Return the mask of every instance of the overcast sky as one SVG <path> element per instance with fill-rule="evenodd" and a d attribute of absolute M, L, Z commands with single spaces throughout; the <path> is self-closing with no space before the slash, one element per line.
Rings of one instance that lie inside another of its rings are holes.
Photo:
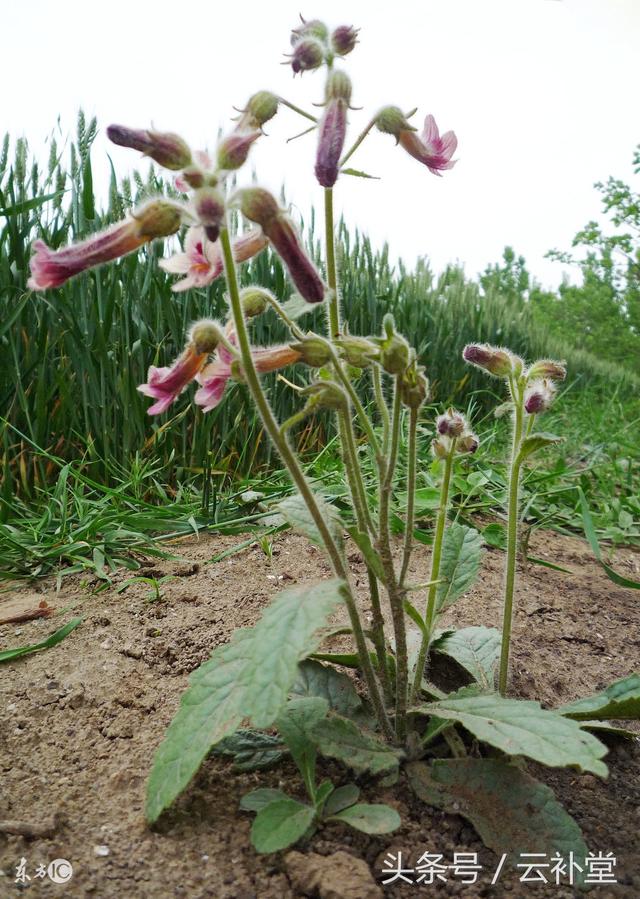
<path fill-rule="evenodd" d="M 373 111 L 386 103 L 419 110 L 413 122 L 421 126 L 425 115 L 432 112 L 441 130 L 453 129 L 459 138 L 456 167 L 439 179 L 395 146 L 392 136 L 374 132 L 352 159 L 352 166 L 383 177 L 373 182 L 343 176 L 336 188 L 337 203 L 350 223 L 365 230 L 377 246 L 388 239 L 393 253 L 412 263 L 418 255 L 428 255 L 438 271 L 449 261 L 461 260 L 471 276 L 499 258 L 506 243 L 525 256 L 531 271 L 546 285 L 558 284 L 563 268 L 542 258 L 550 247 L 568 248 L 575 232 L 600 211 L 594 182 L 611 174 L 632 181 L 631 155 L 640 138 L 640 104 L 638 100 L 638 49 L 640 45 L 640 0 L 395 0 L 391 2 L 327 0 L 308 6 L 297 0 L 246 0 L 223 4 L 213 0 L 112 0 L 107 4 L 78 0 L 2 0 L 4 86 L 0 100 L 0 129 L 26 136 L 36 150 L 60 117 L 63 132 L 73 130 L 78 107 L 97 117 L 101 131 L 94 151 L 94 172 L 108 171 L 107 151 L 120 174 L 139 162 L 135 152 L 108 145 L 103 132 L 109 122 L 179 131 L 196 149 L 214 145 L 218 127 L 228 128 L 233 110 L 258 89 L 269 89 L 306 108 L 323 97 L 323 75 L 311 72 L 294 80 L 289 66 L 280 66 L 299 13 L 334 25 L 353 24 L 360 28 L 360 44 L 343 62 L 354 83 L 353 105 L 365 108 L 350 114 L 350 134 L 353 139 Z M 315 135 L 286 144 L 286 138 L 304 129 L 304 120 L 285 109 L 266 127 L 270 137 L 255 144 L 252 156 L 260 183 L 277 190 L 286 179 L 288 199 L 303 212 L 323 198 L 313 179 Z"/>

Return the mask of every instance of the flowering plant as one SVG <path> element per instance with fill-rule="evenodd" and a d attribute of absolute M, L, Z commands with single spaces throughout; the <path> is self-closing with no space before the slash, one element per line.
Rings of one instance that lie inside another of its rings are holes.
<path fill-rule="evenodd" d="M 520 755 L 550 766 L 571 765 L 606 777 L 605 746 L 590 732 L 581 707 L 552 710 L 507 697 L 512 614 L 515 591 L 519 475 L 530 454 L 559 439 L 534 429 L 537 418 L 548 408 L 565 373 L 562 364 L 542 359 L 530 366 L 506 349 L 474 343 L 464 349 L 464 359 L 506 382 L 513 421 L 504 612 L 501 632 L 491 627 L 438 630 L 439 617 L 474 583 L 484 546 L 476 529 L 447 519 L 453 471 L 477 450 L 478 439 L 465 415 L 450 407 L 433 424 L 432 452 L 439 465 L 441 484 L 428 583 L 412 583 L 409 576 L 413 552 L 419 422 L 430 387 L 416 351 L 386 314 L 381 335 L 351 335 L 342 324 L 332 193 L 342 177 L 360 174 L 344 166 L 376 127 L 437 176 L 453 167 L 457 140 L 453 131 L 441 135 L 431 114 L 420 135 L 399 106 L 376 111 L 349 149 L 345 150 L 353 87 L 342 62 L 357 46 L 356 29 L 302 21 L 292 34 L 292 72 L 325 71 L 324 104 L 320 119 L 267 90 L 254 94 L 212 156 L 194 152 L 179 135 L 113 125 L 107 133 L 115 144 L 139 150 L 173 172 L 185 200 L 152 199 L 119 226 L 55 253 L 39 241 L 35 245 L 30 286 L 35 290 L 54 288 L 83 271 L 188 227 L 184 250 L 161 262 L 164 269 L 184 276 L 173 290 L 201 289 L 224 275 L 230 308 L 227 322 L 204 319 L 190 327 L 183 352 L 169 366 L 151 367 L 140 391 L 154 400 L 148 414 L 160 415 L 195 381 L 195 401 L 205 413 L 221 402 L 229 379 L 246 384 L 267 433 L 289 473 L 295 493 L 279 504 L 281 515 L 327 552 L 332 579 L 282 592 L 254 627 L 241 629 L 192 675 L 179 709 L 155 755 L 148 786 L 146 813 L 151 823 L 177 798 L 212 749 L 230 756 L 242 767 L 261 767 L 281 757 L 284 744 L 301 772 L 311 803 L 306 805 L 277 790 L 257 790 L 245 797 L 243 807 L 257 813 L 252 832 L 256 849 L 269 853 L 293 844 L 329 819 L 373 834 L 399 827 L 398 813 L 385 805 L 360 803 L 356 785 L 315 784 L 317 754 L 338 759 L 358 774 L 397 776 L 402 765 L 415 792 L 429 803 L 448 808 L 456 804 L 496 851 L 516 851 L 511 835 L 528 827 L 528 813 L 517 799 L 523 791 L 539 812 L 535 832 L 538 848 L 585 854 L 579 830 L 550 792 L 510 759 Z M 282 105 L 307 118 L 317 135 L 315 176 L 324 193 L 326 258 L 323 272 L 312 259 L 287 211 L 262 186 L 235 187 L 235 176 Z M 319 408 L 334 411 L 352 512 L 348 522 L 312 487 L 288 439 L 288 431 Z M 299 412 L 283 423 L 276 420 L 259 376 L 294 363 L 312 372 Z M 240 290 L 236 267 L 269 247 L 282 259 L 297 296 L 288 304 L 257 285 Z M 588 719 L 638 714 L 638 686 L 626 681 L 589 702 Z M 290 338 L 282 345 L 256 348 L 250 341 L 251 319 L 270 310 L 286 324 Z M 356 598 L 345 547 L 345 530 L 361 554 L 368 574 L 370 627 Z M 322 648 L 329 616 L 340 606 L 346 607 L 353 652 L 334 654 Z M 438 656 L 450 656 L 473 682 L 448 695 L 429 679 Z M 399 482 L 406 483 L 404 538 L 398 556 L 391 537 L 391 519 Z M 307 331 L 299 323 L 305 311 L 320 306 L 327 311 L 326 334 Z M 377 487 L 370 492 L 360 463 L 359 444 L 367 448 Z M 364 403 L 354 382 L 369 378 L 371 403 Z M 230 210 L 248 225 L 240 234 L 230 233 Z M 406 472 L 399 472 L 402 434 L 407 445 Z M 342 670 L 346 666 L 358 671 L 362 692 Z M 493 758 L 485 759 L 478 743 L 491 747 Z M 498 691 L 493 679 L 499 663 Z"/>

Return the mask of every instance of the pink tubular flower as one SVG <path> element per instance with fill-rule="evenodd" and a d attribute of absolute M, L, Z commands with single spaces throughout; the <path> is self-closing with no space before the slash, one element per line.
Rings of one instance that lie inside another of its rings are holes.
<path fill-rule="evenodd" d="M 319 134 L 316 158 L 315 171 L 316 177 L 321 186 L 328 188 L 332 188 L 338 178 L 339 168 L 339 161 L 342 154 L 346 134 L 347 120 L 347 113 L 351 96 L 351 82 L 345 73 L 337 71 L 332 73 L 327 83 L 326 108 L 318 127 Z"/>
<path fill-rule="evenodd" d="M 196 376 L 206 363 L 208 353 L 198 353 L 193 345 L 189 344 L 183 352 L 171 366 L 158 368 L 154 366 L 150 367 L 148 373 L 148 382 L 137 387 L 140 392 L 157 400 L 147 411 L 149 415 L 155 415 L 164 412 Z"/>
<path fill-rule="evenodd" d="M 184 291 L 193 287 L 198 288 L 207 286 L 217 279 L 223 272 L 223 260 L 221 247 L 218 241 L 214 243 L 206 239 L 204 229 L 199 226 L 194 226 L 189 229 L 185 242 L 185 252 L 176 254 L 169 258 L 161 260 L 159 264 L 166 272 L 187 275 L 171 287 L 174 292 Z M 233 243 L 234 259 L 239 263 L 246 261 L 256 255 L 267 246 L 268 241 L 262 231 L 254 229 L 235 239 Z"/>
<path fill-rule="evenodd" d="M 41 240 L 36 240 L 33 245 L 34 253 L 31 259 L 31 276 L 27 283 L 28 289 L 41 290 L 60 286 L 75 275 L 101 264 L 131 253 L 153 239 L 174 234 L 180 227 L 182 212 L 178 205 L 169 201 L 157 200 L 150 203 L 133 213 L 131 218 L 116 224 L 104 231 L 76 244 L 54 251 Z"/>
<path fill-rule="evenodd" d="M 398 141 L 409 154 L 425 165 L 434 174 L 440 176 L 442 170 L 452 169 L 456 161 L 451 159 L 457 147 L 457 139 L 454 131 L 448 131 L 441 136 L 433 115 L 428 115 L 425 120 L 423 132 L 420 136 L 413 130 L 401 130 L 398 136 Z"/>

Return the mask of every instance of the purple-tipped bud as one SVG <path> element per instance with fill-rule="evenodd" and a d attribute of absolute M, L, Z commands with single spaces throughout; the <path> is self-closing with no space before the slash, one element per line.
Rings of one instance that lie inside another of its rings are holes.
<path fill-rule="evenodd" d="M 524 401 L 524 405 L 525 409 L 528 414 L 540 414 L 548 410 L 552 403 L 556 392 L 553 382 L 544 379 L 542 380 L 536 380 L 530 383 L 525 392 Z"/>
<path fill-rule="evenodd" d="M 465 430 L 468 426 L 464 415 L 450 408 L 447 412 L 437 418 L 436 427 L 439 434 L 457 438 L 461 437 Z"/>
<path fill-rule="evenodd" d="M 527 372 L 527 380 L 542 379 L 548 379 L 554 381 L 564 381 L 567 373 L 565 363 L 548 360 L 539 360 L 532 365 Z"/>
<path fill-rule="evenodd" d="M 177 186 L 186 193 L 188 188 L 195 189 L 204 186 L 206 176 L 204 170 L 197 165 L 191 165 L 182 171 L 181 175 L 176 178 Z M 179 185 L 177 182 L 181 182 Z"/>
<path fill-rule="evenodd" d="M 297 28 L 292 30 L 291 39 L 291 44 L 294 46 L 305 38 L 312 37 L 321 42 L 327 42 L 329 34 L 328 27 L 321 21 L 316 19 L 307 21 L 302 20 L 302 25 Z"/>
<path fill-rule="evenodd" d="M 388 106 L 380 110 L 375 119 L 376 126 L 381 132 L 392 134 L 398 141 L 402 131 L 416 131 L 417 129 L 410 124 L 402 110 L 394 106 Z"/>
<path fill-rule="evenodd" d="M 252 286 L 244 289 L 240 292 L 240 298 L 244 316 L 248 318 L 254 317 L 263 313 L 267 308 L 273 298 L 269 291 L 259 287 Z"/>
<path fill-rule="evenodd" d="M 336 98 L 328 101 L 318 129 L 318 141 L 315 168 L 316 177 L 320 185 L 327 189 L 333 187 L 337 180 L 339 172 L 339 164 L 343 149 L 346 135 L 348 101 Z"/>
<path fill-rule="evenodd" d="M 236 130 L 224 138 L 218 146 L 217 157 L 217 164 L 219 169 L 228 170 L 235 170 L 241 167 L 247 159 L 253 142 L 260 137 L 261 132 L 259 130 L 249 131 L 240 131 Z"/>
<path fill-rule="evenodd" d="M 195 192 L 193 200 L 196 214 L 200 223 L 204 228 L 206 236 L 211 242 L 215 242 L 219 237 L 220 229 L 224 221 L 225 209 L 224 197 L 216 187 L 202 187 Z"/>
<path fill-rule="evenodd" d="M 191 150 L 187 144 L 179 135 L 172 133 L 164 133 L 141 129 L 137 130 L 119 125 L 110 125 L 107 129 L 107 136 L 114 143 L 120 146 L 136 149 L 166 168 L 173 170 L 181 170 L 190 165 L 192 158 Z"/>
<path fill-rule="evenodd" d="M 326 340 L 314 335 L 302 339 L 300 342 L 291 344 L 291 347 L 299 352 L 301 361 L 310 366 L 316 368 L 321 368 L 331 361 L 332 355 Z"/>
<path fill-rule="evenodd" d="M 515 373 L 516 358 L 510 351 L 484 344 L 468 344 L 463 351 L 463 359 L 497 377 L 506 378 Z"/>
<path fill-rule="evenodd" d="M 238 122 L 237 130 L 259 130 L 268 121 L 275 116 L 278 110 L 279 100 L 278 96 L 268 91 L 260 91 L 251 96 Z"/>
<path fill-rule="evenodd" d="M 331 46 L 334 53 L 341 56 L 346 56 L 356 47 L 358 30 L 351 26 L 340 26 L 333 31 L 331 37 Z"/>
<path fill-rule="evenodd" d="M 188 343 L 190 343 L 198 354 L 212 354 L 220 342 L 220 338 L 222 329 L 219 323 L 214 320 L 203 319 L 194 323 L 191 327 L 188 336 Z"/>
<path fill-rule="evenodd" d="M 269 192 L 261 188 L 248 188 L 240 192 L 240 209 L 246 217 L 260 225 L 268 239 L 287 267 L 290 276 L 300 295 L 308 302 L 314 303 L 323 301 L 325 293 L 325 286 L 317 270 L 305 251 L 294 226 L 286 214 L 280 209 L 276 200 Z"/>
<path fill-rule="evenodd" d="M 461 454 L 471 454 L 477 451 L 479 444 L 478 437 L 473 433 L 467 433 L 457 439 L 456 446 L 456 451 Z"/>
<path fill-rule="evenodd" d="M 291 59 L 291 66 L 295 74 L 319 68 L 323 63 L 325 59 L 325 51 L 322 44 L 317 40 L 313 38 L 308 38 L 298 42 L 295 46 Z"/>
<path fill-rule="evenodd" d="M 379 351 L 375 344 L 366 338 L 358 336 L 346 335 L 334 341 L 341 351 L 341 356 L 347 364 L 359 369 L 364 369 L 369 367 L 373 360 L 377 359 L 379 355 Z"/>

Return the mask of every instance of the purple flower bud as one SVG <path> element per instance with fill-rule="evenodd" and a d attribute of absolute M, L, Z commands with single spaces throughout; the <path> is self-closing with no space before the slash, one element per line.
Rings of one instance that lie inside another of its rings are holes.
<path fill-rule="evenodd" d="M 193 201 L 196 214 L 205 231 L 206 237 L 213 242 L 217 240 L 224 220 L 225 208 L 224 198 L 218 189 L 211 187 L 202 187 L 195 192 Z"/>
<path fill-rule="evenodd" d="M 463 359 L 497 377 L 506 378 L 514 373 L 516 358 L 510 351 L 484 344 L 468 344 L 463 351 Z"/>
<path fill-rule="evenodd" d="M 447 412 L 437 418 L 436 425 L 438 433 L 442 435 L 458 438 L 462 435 L 468 426 L 464 415 L 450 408 Z"/>
<path fill-rule="evenodd" d="M 218 168 L 225 170 L 234 170 L 240 168 L 245 162 L 248 157 L 251 146 L 261 133 L 259 130 L 247 131 L 242 131 L 236 130 L 224 138 L 218 146 L 217 157 Z"/>
<path fill-rule="evenodd" d="M 260 91 L 251 96 L 238 122 L 237 130 L 241 131 L 248 130 L 260 130 L 264 124 L 276 115 L 278 109 L 279 101 L 278 96 L 268 91 Z"/>
<path fill-rule="evenodd" d="M 410 124 L 402 110 L 394 106 L 388 106 L 380 110 L 375 119 L 376 126 L 381 132 L 392 134 L 399 140 L 401 132 L 406 131 L 416 131 L 417 129 Z"/>
<path fill-rule="evenodd" d="M 347 122 L 347 102 L 341 99 L 333 99 L 328 102 L 318 128 L 319 132 L 315 168 L 316 177 L 320 185 L 327 189 L 333 187 L 337 180 L 339 172 L 339 163 L 345 142 Z"/>
<path fill-rule="evenodd" d="M 525 409 L 528 414 L 540 414 L 548 410 L 552 403 L 556 392 L 553 382 L 545 380 L 535 380 L 529 384 L 525 392 L 524 401 L 524 405 Z"/>
<path fill-rule="evenodd" d="M 539 360 L 530 367 L 527 373 L 527 380 L 540 379 L 548 379 L 554 381 L 563 381 L 566 377 L 566 370 L 565 363 L 551 360 Z"/>
<path fill-rule="evenodd" d="M 291 56 L 291 66 L 295 74 L 310 70 L 314 70 L 318 68 L 323 64 L 325 57 L 325 52 L 323 46 L 315 38 L 308 38 L 297 43 Z"/>
<path fill-rule="evenodd" d="M 478 437 L 473 433 L 468 433 L 458 438 L 456 445 L 456 451 L 462 454 L 470 454 L 475 453 L 479 445 Z"/>
<path fill-rule="evenodd" d="M 328 41 L 329 31 L 326 25 L 318 19 L 306 21 L 302 18 L 302 25 L 297 28 L 292 30 L 291 43 L 294 46 L 302 40 L 309 37 L 313 37 L 322 43 Z"/>
<path fill-rule="evenodd" d="M 107 136 L 114 143 L 121 146 L 136 149 L 166 168 L 173 170 L 181 170 L 188 166 L 192 160 L 191 150 L 184 140 L 178 135 L 173 133 L 164 133 L 147 130 L 136 130 L 120 125 L 110 125 L 107 129 Z"/>
<path fill-rule="evenodd" d="M 313 303 L 323 301 L 325 293 L 325 286 L 317 270 L 305 251 L 295 228 L 288 217 L 279 207 L 274 197 L 267 191 L 261 188 L 249 188 L 240 191 L 240 209 L 246 217 L 260 225 L 272 245 L 284 262 L 291 278 L 301 296 L 307 301 Z"/>
<path fill-rule="evenodd" d="M 357 42 L 357 38 L 358 30 L 350 26 L 340 26 L 333 31 L 331 38 L 331 45 L 334 53 L 341 56 L 345 56 L 352 52 Z"/>

